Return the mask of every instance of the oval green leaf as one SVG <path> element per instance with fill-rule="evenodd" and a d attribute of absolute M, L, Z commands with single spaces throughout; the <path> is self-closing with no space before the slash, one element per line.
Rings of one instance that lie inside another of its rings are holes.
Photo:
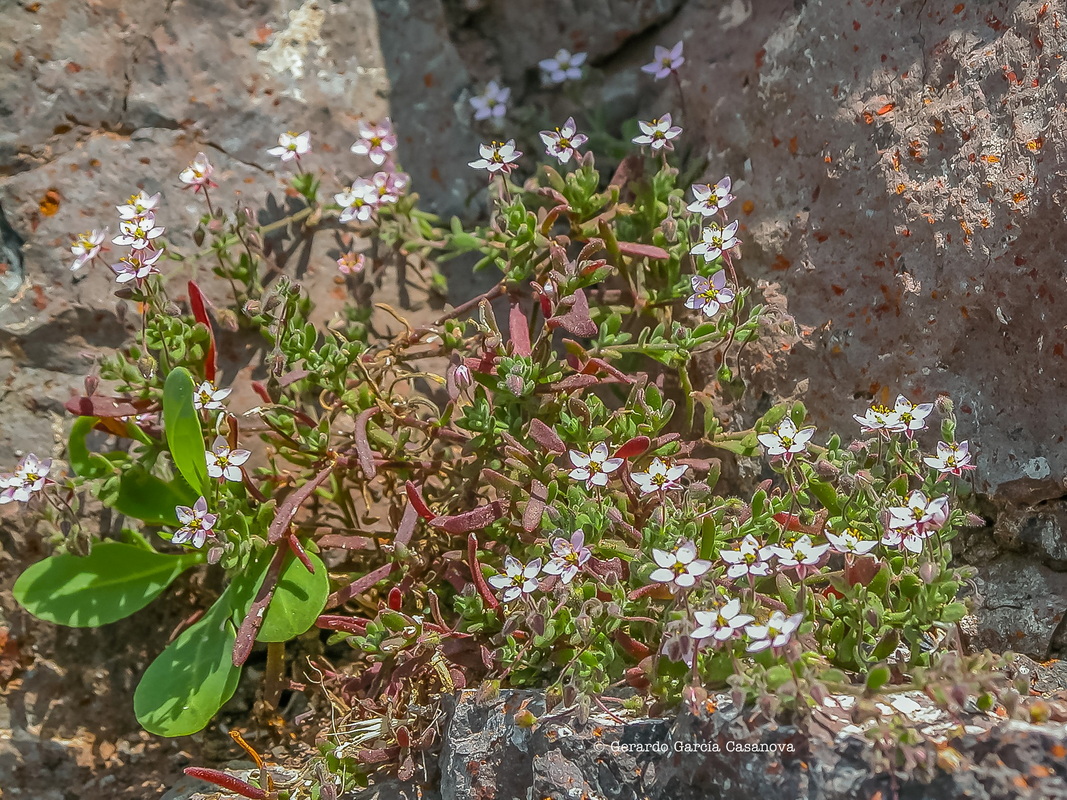
<path fill-rule="evenodd" d="M 208 480 L 205 443 L 199 417 L 194 404 L 195 385 L 191 375 L 185 368 L 179 367 L 169 372 L 164 386 L 163 407 L 164 425 L 167 442 L 175 466 L 191 487 L 201 494 L 206 495 L 208 491 Z"/>
<path fill-rule="evenodd" d="M 264 642 L 284 642 L 303 634 L 312 627 L 324 608 L 329 592 L 329 580 L 326 567 L 317 555 L 308 552 L 308 558 L 315 567 L 315 573 L 311 574 L 298 559 L 290 555 L 282 571 L 279 581 L 256 640 Z"/>
<path fill-rule="evenodd" d="M 107 541 L 96 544 L 87 557 L 63 554 L 50 557 L 29 567 L 18 578 L 12 590 L 16 600 L 29 612 L 40 619 L 72 627 L 96 627 L 124 618 L 143 608 L 162 592 L 180 573 L 201 560 L 200 554 L 168 555 L 118 542 Z"/>

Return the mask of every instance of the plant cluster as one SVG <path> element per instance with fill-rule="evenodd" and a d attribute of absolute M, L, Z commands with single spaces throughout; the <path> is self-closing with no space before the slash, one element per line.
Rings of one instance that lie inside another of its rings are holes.
<path fill-rule="evenodd" d="M 56 554 L 26 570 L 15 586 L 17 600 L 38 617 L 67 625 L 100 626 L 142 609 L 189 568 L 214 569 L 220 589 L 144 673 L 134 698 L 138 719 L 151 732 L 174 737 L 203 729 L 231 695 L 257 642 L 268 649 L 264 700 L 273 707 L 291 683 L 327 682 L 346 717 L 320 737 L 326 767 L 345 784 L 375 762 L 392 761 L 410 775 L 416 751 L 432 742 L 435 699 L 443 692 L 479 684 L 546 687 L 555 709 L 615 704 L 649 711 L 715 687 L 803 713 L 834 691 L 872 692 L 936 665 L 939 653 L 956 647 L 963 573 L 951 565 L 950 541 L 963 522 L 969 445 L 957 441 L 951 402 L 930 403 L 897 402 L 859 414 L 860 436 L 818 435 L 801 403 L 774 407 L 747 430 L 728 432 L 707 392 L 693 391 L 693 356 L 713 352 L 725 390 L 741 391 L 737 352 L 757 335 L 761 311 L 739 273 L 740 236 L 730 178 L 688 187 L 667 156 L 685 137 L 667 114 L 639 125 L 636 145 L 609 176 L 599 170 L 574 119 L 539 134 L 548 158 L 520 185 L 512 179 L 526 165 L 514 140 L 483 144 L 471 166 L 489 176 L 490 220 L 471 231 L 421 212 L 396 161 L 397 141 L 388 120 L 363 124 L 352 150 L 379 171 L 325 191 L 326 169 L 310 170 L 311 134 L 284 133 L 270 152 L 295 170 L 289 182 L 300 208 L 267 220 L 213 203 L 213 167 L 202 153 L 178 177 L 206 203 L 192 235 L 198 251 L 181 253 L 164 238 L 162 197 L 141 192 L 119 207 L 118 259 L 106 258 L 107 230 L 86 233 L 73 244 L 74 266 L 111 269 L 121 298 L 142 310 L 138 341 L 104 360 L 68 408 L 75 414 L 63 469 L 31 454 L 0 480 L 0 503 L 30 503 L 54 526 Z M 425 323 L 409 323 L 402 310 L 378 306 L 403 324 L 395 337 L 376 334 L 368 289 L 387 274 L 405 274 L 433 293 L 443 286 L 435 264 L 467 253 L 502 276 L 490 291 Z M 283 239 L 309 251 L 316 233 L 356 229 L 372 246 L 337 258 L 353 300 L 325 329 L 309 322 L 312 300 L 278 265 Z M 219 376 L 217 339 L 238 330 L 258 338 L 267 377 L 250 383 L 261 403 L 236 414 Z M 284 645 L 317 628 L 352 646 L 350 672 L 318 659 L 288 672 Z M 720 490 L 716 455 L 765 460 L 766 480 L 743 498 Z M 87 530 L 83 508 L 94 497 L 126 520 L 118 540 Z M 547 86 L 581 77 L 585 57 L 563 51 L 541 63 Z M 471 101 L 476 120 L 502 125 L 508 90 L 494 84 Z M 645 71 L 659 79 L 678 75 L 681 45 L 658 53 Z M 169 274 L 180 261 L 203 276 L 181 288 Z M 245 796 L 279 794 L 265 783 Z M 207 281 L 228 298 L 208 300 Z"/>

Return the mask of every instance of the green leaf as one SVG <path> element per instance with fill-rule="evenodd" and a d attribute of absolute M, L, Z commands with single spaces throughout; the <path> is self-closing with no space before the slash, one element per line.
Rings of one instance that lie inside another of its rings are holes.
<path fill-rule="evenodd" d="M 194 405 L 194 383 L 191 375 L 185 368 L 179 367 L 170 372 L 165 382 L 163 401 L 164 425 L 168 445 L 176 467 L 191 487 L 203 495 L 208 494 L 208 479 L 204 438 L 199 417 Z"/>
<path fill-rule="evenodd" d="M 89 451 L 85 440 L 97 422 L 97 418 L 90 416 L 81 416 L 73 423 L 69 437 L 67 452 L 71 467 L 77 476 L 87 478 L 97 478 L 104 477 L 113 473 L 114 469 L 111 462 L 102 455 Z"/>
<path fill-rule="evenodd" d="M 138 721 L 148 732 L 169 737 L 188 735 L 203 729 L 234 693 L 240 677 L 240 668 L 234 666 L 232 652 L 236 637 L 236 627 L 248 611 L 262 578 L 262 571 L 250 568 L 231 583 L 202 619 L 187 629 L 156 658 L 143 675 L 134 695 L 134 708 Z"/>
<path fill-rule="evenodd" d="M 872 652 L 873 658 L 879 660 L 887 658 L 895 652 L 900 642 L 899 631 L 894 628 L 890 628 L 885 633 L 878 641 Z"/>
<path fill-rule="evenodd" d="M 180 525 L 174 508 L 179 505 L 191 506 L 198 496 L 179 479 L 168 483 L 151 474 L 140 465 L 133 465 L 122 474 L 117 483 L 117 491 L 112 497 L 101 492 L 101 498 L 108 505 L 123 514 L 153 525 L 167 525 L 176 527 Z"/>
<path fill-rule="evenodd" d="M 774 665 L 767 670 L 767 682 L 769 690 L 774 691 L 789 681 L 793 679 L 793 675 L 790 669 L 783 665 Z"/>
<path fill-rule="evenodd" d="M 959 622 L 967 615 L 968 611 L 966 604 L 954 602 L 945 606 L 941 614 L 941 621 L 949 623 Z"/>
<path fill-rule="evenodd" d="M 871 669 L 867 676 L 866 685 L 869 692 L 876 692 L 890 681 L 891 673 L 888 667 L 884 666 L 878 666 Z"/>
<path fill-rule="evenodd" d="M 329 592 L 329 579 L 327 569 L 319 557 L 311 552 L 307 556 L 316 569 L 312 575 L 299 560 L 291 555 L 282 570 L 277 587 L 266 612 L 257 640 L 265 642 L 285 642 L 308 631 L 324 608 Z"/>
<path fill-rule="evenodd" d="M 50 557 L 29 567 L 17 579 L 13 591 L 16 600 L 29 612 L 40 619 L 72 627 L 97 627 L 126 617 L 143 608 L 162 592 L 180 573 L 201 560 L 200 554 L 168 555 L 119 542 L 107 541 L 96 544 L 87 557 L 62 554 Z"/>

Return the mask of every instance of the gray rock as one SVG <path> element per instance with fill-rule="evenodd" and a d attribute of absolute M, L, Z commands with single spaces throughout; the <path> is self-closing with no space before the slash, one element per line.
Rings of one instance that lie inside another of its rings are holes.
<path fill-rule="evenodd" d="M 1009 555 L 980 570 L 978 584 L 982 603 L 976 611 L 978 629 L 975 639 L 976 647 L 998 651 L 1011 650 L 1041 661 L 1048 658 L 1053 637 L 1067 612 L 1067 574 L 1052 571 L 1018 555 Z"/>

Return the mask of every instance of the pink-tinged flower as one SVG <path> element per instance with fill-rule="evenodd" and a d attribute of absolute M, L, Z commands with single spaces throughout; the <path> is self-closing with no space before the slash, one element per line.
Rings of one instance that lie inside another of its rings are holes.
<path fill-rule="evenodd" d="M 514 556 L 508 555 L 505 559 L 504 571 L 500 574 L 489 577 L 488 582 L 496 588 L 502 590 L 502 598 L 505 603 L 514 601 L 520 597 L 533 594 L 540 587 L 537 577 L 542 567 L 542 560 L 538 558 L 523 566 Z"/>
<path fill-rule="evenodd" d="M 194 187 L 194 194 L 202 189 L 206 190 L 218 186 L 211 179 L 214 169 L 204 152 L 199 152 L 194 159 L 179 175 L 179 180 L 186 185 L 184 188 Z"/>
<path fill-rule="evenodd" d="M 689 588 L 696 584 L 697 579 L 708 571 L 711 566 L 711 561 L 697 558 L 697 548 L 693 542 L 688 540 L 681 543 L 671 552 L 656 549 L 652 551 L 653 559 L 659 568 L 651 573 L 650 578 L 653 582 L 672 584 L 680 588 Z"/>
<path fill-rule="evenodd" d="M 681 489 L 681 484 L 677 481 L 688 469 L 688 465 L 681 465 L 669 466 L 659 458 L 655 457 L 646 473 L 635 472 L 631 476 L 640 489 L 642 493 L 664 492 L 670 490 Z"/>
<path fill-rule="evenodd" d="M 40 492 L 47 486 L 55 483 L 48 477 L 52 463 L 51 459 L 40 460 L 35 454 L 31 453 L 24 456 L 18 463 L 13 473 L 0 475 L 0 505 L 16 502 L 28 502 L 34 493 Z"/>
<path fill-rule="evenodd" d="M 908 438 L 912 437 L 915 431 L 923 430 L 926 425 L 926 419 L 933 410 L 933 403 L 915 404 L 908 400 L 902 395 L 898 395 L 895 403 L 894 412 L 904 427 L 904 431 Z"/>
<path fill-rule="evenodd" d="M 461 363 L 456 366 L 453 374 L 453 378 L 455 385 L 459 391 L 463 391 L 473 385 L 473 377 L 471 371 L 467 365 Z"/>
<path fill-rule="evenodd" d="M 220 410 L 224 408 L 223 401 L 232 393 L 232 388 L 220 389 L 216 389 L 210 381 L 204 380 L 194 392 L 194 407 L 197 409 L 216 410 Z"/>
<path fill-rule="evenodd" d="M 149 196 L 144 191 L 140 191 L 139 193 L 130 197 L 127 204 L 116 206 L 120 219 L 125 220 L 134 220 L 152 214 L 160 201 L 161 194 L 159 193 Z"/>
<path fill-rule="evenodd" d="M 949 473 L 960 477 L 964 471 L 974 469 L 974 465 L 970 464 L 971 457 L 968 440 L 958 443 L 938 442 L 935 457 L 924 457 L 923 461 L 926 465 L 939 471 L 941 477 Z"/>
<path fill-rule="evenodd" d="M 567 49 L 560 49 L 553 58 L 546 59 L 538 62 L 543 74 L 543 81 L 549 85 L 561 84 L 569 80 L 576 80 L 582 77 L 581 66 L 586 62 L 587 54 L 582 52 L 571 54 Z"/>
<path fill-rule="evenodd" d="M 107 236 L 108 228 L 101 230 L 95 230 L 80 234 L 71 246 L 71 251 L 76 257 L 70 271 L 76 271 L 88 262 L 92 261 L 102 250 L 103 243 Z"/>
<path fill-rule="evenodd" d="M 471 97 L 469 102 L 475 111 L 474 120 L 483 120 L 502 117 L 506 113 L 508 101 L 510 97 L 510 88 L 500 86 L 496 81 L 490 81 L 482 94 Z"/>
<path fill-rule="evenodd" d="M 487 170 L 491 175 L 498 172 L 507 176 L 517 165 L 514 163 L 523 153 L 516 150 L 514 140 L 510 139 L 505 143 L 493 142 L 488 145 L 482 143 L 479 147 L 481 158 L 468 164 L 473 168 Z"/>
<path fill-rule="evenodd" d="M 570 583 L 591 556 L 591 551 L 584 545 L 584 531 L 580 529 L 573 533 L 569 541 L 558 537 L 553 540 L 553 551 L 552 556 L 544 567 L 544 572 L 551 575 L 559 575 L 564 584 Z"/>
<path fill-rule="evenodd" d="M 131 254 L 121 257 L 118 263 L 109 266 L 116 275 L 116 282 L 124 284 L 134 280 L 139 287 L 147 277 L 154 274 L 160 274 L 160 270 L 155 265 L 163 254 L 163 250 L 148 251 L 144 250 L 135 250 Z"/>
<path fill-rule="evenodd" d="M 553 131 L 541 131 L 540 136 L 545 144 L 547 154 L 556 158 L 562 164 L 568 163 L 572 156 L 577 160 L 580 156 L 577 149 L 587 141 L 588 137 L 578 132 L 573 117 L 569 117 L 562 128 L 557 128 Z"/>
<path fill-rule="evenodd" d="M 879 543 L 875 540 L 867 540 L 861 539 L 850 529 L 838 534 L 826 532 L 826 537 L 832 549 L 847 556 L 864 555 L 870 552 Z"/>
<path fill-rule="evenodd" d="M 726 286 L 726 279 L 724 271 L 719 271 L 709 279 L 703 276 L 697 275 L 691 276 L 691 285 L 693 293 L 685 302 L 686 307 L 695 310 L 700 310 L 706 317 L 712 317 L 718 312 L 723 304 L 730 303 L 736 297 L 733 289 Z"/>
<path fill-rule="evenodd" d="M 717 222 L 713 221 L 702 230 L 702 241 L 693 247 L 690 252 L 694 255 L 703 255 L 706 262 L 710 262 L 720 257 L 724 251 L 729 250 L 739 244 L 736 235 L 739 223 L 735 221 L 723 227 Z"/>
<path fill-rule="evenodd" d="M 284 163 L 295 159 L 299 161 L 300 156 L 304 155 L 310 151 L 310 132 L 306 131 L 299 134 L 292 132 L 286 132 L 279 135 L 278 145 L 268 149 L 268 153 L 280 158 Z"/>
<path fill-rule="evenodd" d="M 727 176 L 722 179 L 713 186 L 705 184 L 695 185 L 692 188 L 696 199 L 687 207 L 690 212 L 699 213 L 703 216 L 713 216 L 732 202 L 736 197 L 730 193 L 732 183 L 731 178 Z"/>
<path fill-rule="evenodd" d="M 682 54 L 684 41 L 680 41 L 670 49 L 657 45 L 654 49 L 654 61 L 641 67 L 642 71 L 653 75 L 656 80 L 664 79 L 677 70 L 685 61 Z"/>
<path fill-rule="evenodd" d="M 643 134 L 633 138 L 633 143 L 650 146 L 653 151 L 675 149 L 671 141 L 682 133 L 682 127 L 672 126 L 671 114 L 667 113 L 663 117 L 654 119 L 649 122 L 639 121 L 639 126 Z"/>
<path fill-rule="evenodd" d="M 787 569 L 791 568 L 796 570 L 799 580 L 803 580 L 807 575 L 815 572 L 818 564 L 824 555 L 830 548 L 830 544 L 814 545 L 811 541 L 810 536 L 805 534 L 788 546 L 774 546 L 770 548 L 779 560 L 779 567 Z"/>
<path fill-rule="evenodd" d="M 358 274 L 363 271 L 365 264 L 365 257 L 363 253 L 346 252 L 337 259 L 337 263 L 339 271 L 347 275 Z"/>
<path fill-rule="evenodd" d="M 757 439 L 765 447 L 767 455 L 771 457 L 781 456 L 787 461 L 791 459 L 793 455 L 805 450 L 816 429 L 813 426 L 798 430 L 790 418 L 786 417 L 781 422 L 775 432 L 760 434 Z"/>
<path fill-rule="evenodd" d="M 767 576 L 771 570 L 769 561 L 774 555 L 772 548 L 768 546 L 761 546 L 751 534 L 747 534 L 741 542 L 738 550 L 720 550 L 719 557 L 729 565 L 727 569 L 727 577 L 736 580 L 747 576 L 751 582 L 757 577 Z"/>
<path fill-rule="evenodd" d="M 172 542 L 176 544 L 188 544 L 198 549 L 204 545 L 208 536 L 214 534 L 213 528 L 218 519 L 218 515 L 208 513 L 206 500 L 202 495 L 195 503 L 193 507 L 177 506 L 175 512 L 182 527 L 172 536 Z"/>
<path fill-rule="evenodd" d="M 351 152 L 361 155 L 366 155 L 375 165 L 383 165 L 397 148 L 397 140 L 390 119 L 386 119 L 379 123 L 371 123 L 360 120 L 358 128 L 360 138 L 351 147 Z"/>
<path fill-rule="evenodd" d="M 165 229 L 155 225 L 154 214 L 147 212 L 143 215 L 132 219 L 120 221 L 120 234 L 111 241 L 115 244 L 130 247 L 134 250 L 142 250 L 154 247 L 153 240 L 162 235 Z"/>
<path fill-rule="evenodd" d="M 358 178 L 347 189 L 335 195 L 334 200 L 342 209 L 338 218 L 339 222 L 345 223 L 354 219 L 363 222 L 369 221 L 378 205 L 378 191 L 372 182 L 364 178 Z"/>
<path fill-rule="evenodd" d="M 568 475 L 572 479 L 585 481 L 588 489 L 594 486 L 606 486 L 609 480 L 609 475 L 617 470 L 622 466 L 624 459 L 620 458 L 609 458 L 609 446 L 605 441 L 596 445 L 588 455 L 571 449 L 568 454 L 571 462 L 574 467 Z"/>
<path fill-rule="evenodd" d="M 929 500 L 922 491 L 916 490 L 909 495 L 906 506 L 888 508 L 890 518 L 888 524 L 889 531 L 898 531 L 912 534 L 924 538 L 944 524 L 948 516 L 948 496 Z"/>
<path fill-rule="evenodd" d="M 892 433 L 903 431 L 906 427 L 895 411 L 875 403 L 866 411 L 864 416 L 853 415 L 854 419 L 860 424 L 862 432 L 876 432 L 889 439 Z"/>
<path fill-rule="evenodd" d="M 750 641 L 746 649 L 750 653 L 758 652 L 770 648 L 777 652 L 784 648 L 803 620 L 804 616 L 803 612 L 799 612 L 787 618 L 781 611 L 775 611 L 765 625 L 749 624 L 745 631 Z"/>
<path fill-rule="evenodd" d="M 693 614 L 698 626 L 690 635 L 695 639 L 700 640 L 710 638 L 719 643 L 725 642 L 739 633 L 747 625 L 755 621 L 753 616 L 740 613 L 741 609 L 740 599 L 734 598 L 714 611 L 698 611 Z"/>
<path fill-rule="evenodd" d="M 250 451 L 239 449 L 231 450 L 223 437 L 219 436 L 214 440 L 211 451 L 206 451 L 207 469 L 209 476 L 234 482 L 242 482 L 243 476 L 240 468 L 248 459 L 251 455 Z"/>
<path fill-rule="evenodd" d="M 372 181 L 379 205 L 395 204 L 408 184 L 408 176 L 403 173 L 380 171 L 373 176 Z"/>

